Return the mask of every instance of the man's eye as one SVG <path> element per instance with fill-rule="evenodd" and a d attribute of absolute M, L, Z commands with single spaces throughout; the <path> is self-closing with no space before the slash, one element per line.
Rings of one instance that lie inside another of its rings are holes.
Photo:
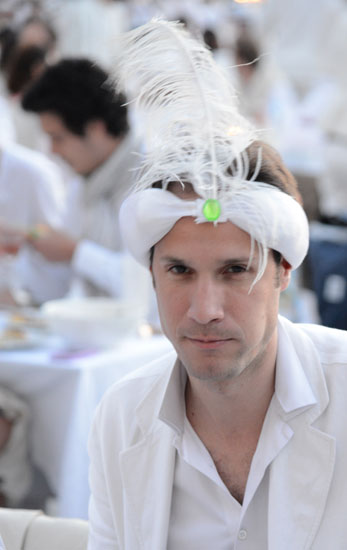
<path fill-rule="evenodd" d="M 238 273 L 243 273 L 247 271 L 247 267 L 246 266 L 238 265 L 230 265 L 225 269 L 225 273 L 237 274 Z"/>
<path fill-rule="evenodd" d="M 169 271 L 175 274 L 185 274 L 189 271 L 187 267 L 183 265 L 174 265 L 169 268 Z"/>

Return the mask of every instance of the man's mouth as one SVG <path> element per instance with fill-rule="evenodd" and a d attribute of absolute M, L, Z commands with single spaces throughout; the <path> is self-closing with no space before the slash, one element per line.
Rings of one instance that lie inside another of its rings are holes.
<path fill-rule="evenodd" d="M 232 338 L 210 337 L 199 337 L 193 336 L 195 337 L 186 337 L 187 340 L 195 346 L 201 349 L 216 349 L 221 347 L 229 343 L 233 340 Z"/>

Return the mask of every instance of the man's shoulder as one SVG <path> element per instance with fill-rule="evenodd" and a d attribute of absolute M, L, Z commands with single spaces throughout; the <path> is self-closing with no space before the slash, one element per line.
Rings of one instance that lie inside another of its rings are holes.
<path fill-rule="evenodd" d="M 11 173 L 12 176 L 21 176 L 25 175 L 24 181 L 28 182 L 32 182 L 37 186 L 41 185 L 43 181 L 48 183 L 60 181 L 60 175 L 57 166 L 45 155 L 41 152 L 29 149 L 18 144 L 11 144 L 3 151 L 4 164 Z"/>
<path fill-rule="evenodd" d="M 314 344 L 320 356 L 323 363 L 345 363 L 347 366 L 347 332 L 345 331 L 322 326 L 304 324 L 299 326 L 310 338 Z"/>
<path fill-rule="evenodd" d="M 6 146 L 3 152 L 4 156 L 9 158 L 16 165 L 26 167 L 29 169 L 40 170 L 43 165 L 45 169 L 48 165 L 50 167 L 54 166 L 52 161 L 46 157 L 47 156 L 40 152 L 32 149 L 30 149 L 17 143 L 13 143 Z"/>
<path fill-rule="evenodd" d="M 308 338 L 314 347 L 320 358 L 322 363 L 332 364 L 333 363 L 343 363 L 347 364 L 347 331 L 332 328 L 314 324 L 294 323 L 282 318 L 281 321 L 291 339 L 299 343 L 300 338 Z"/>
<path fill-rule="evenodd" d="M 174 351 L 170 352 L 151 362 L 141 367 L 136 369 L 113 384 L 105 394 L 101 402 L 103 408 L 115 407 L 125 409 L 134 409 L 150 391 L 156 388 L 165 387 L 174 365 L 177 356 Z"/>
<path fill-rule="evenodd" d="M 176 359 L 176 353 L 172 352 L 151 363 L 134 371 L 114 384 L 105 394 L 95 412 L 92 434 L 97 432 L 104 434 L 103 443 L 108 449 L 114 446 L 125 448 L 132 445 L 141 438 L 141 434 L 155 428 L 157 415 Z"/>

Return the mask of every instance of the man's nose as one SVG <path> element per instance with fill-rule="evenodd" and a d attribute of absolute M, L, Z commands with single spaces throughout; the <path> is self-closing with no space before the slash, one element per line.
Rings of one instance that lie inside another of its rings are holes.
<path fill-rule="evenodd" d="M 210 279 L 202 279 L 195 282 L 192 291 L 188 313 L 189 318 L 200 324 L 207 324 L 213 321 L 221 321 L 224 317 L 224 306 L 223 293 L 218 283 Z"/>

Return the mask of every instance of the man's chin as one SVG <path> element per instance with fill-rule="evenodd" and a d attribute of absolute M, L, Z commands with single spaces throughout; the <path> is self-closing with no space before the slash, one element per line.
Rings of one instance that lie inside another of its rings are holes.
<path fill-rule="evenodd" d="M 196 378 L 196 379 L 214 382 L 221 382 L 225 380 L 230 380 L 238 376 L 243 369 L 241 363 L 238 361 L 233 360 L 229 357 L 227 358 L 218 356 L 218 352 L 214 351 L 205 352 L 206 351 L 193 358 L 187 357 L 181 359 L 182 363 L 186 370 L 189 377 Z"/>

